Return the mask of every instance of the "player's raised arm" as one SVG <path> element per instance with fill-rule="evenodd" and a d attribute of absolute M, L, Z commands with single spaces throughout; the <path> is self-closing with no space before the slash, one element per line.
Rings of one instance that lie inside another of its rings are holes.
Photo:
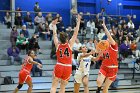
<path fill-rule="evenodd" d="M 59 40 L 58 42 L 58 40 L 56 28 L 56 23 L 57 25 L 58 18 L 57 18 L 53 20 L 52 23 L 53 36 L 54 40 L 55 47 L 57 48 Z"/>
<path fill-rule="evenodd" d="M 104 20 L 102 25 L 104 29 L 104 31 L 108 38 L 111 45 L 115 45 L 116 42 L 114 40 L 108 30 L 106 26 Z"/>
<path fill-rule="evenodd" d="M 73 36 L 72 37 L 69 42 L 70 44 L 71 49 L 77 37 L 80 25 L 81 17 L 82 16 L 78 15 L 77 25 L 76 25 Z"/>

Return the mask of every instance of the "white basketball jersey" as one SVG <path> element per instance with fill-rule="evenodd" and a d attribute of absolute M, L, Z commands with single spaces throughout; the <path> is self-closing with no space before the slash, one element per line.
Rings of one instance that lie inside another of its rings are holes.
<path fill-rule="evenodd" d="M 80 63 L 79 62 L 79 66 L 78 70 L 83 72 L 85 75 L 89 73 L 91 61 L 91 58 L 94 56 L 89 55 L 91 56 L 85 57 L 80 60 L 80 55 L 83 53 L 79 53 L 77 59 Z"/>

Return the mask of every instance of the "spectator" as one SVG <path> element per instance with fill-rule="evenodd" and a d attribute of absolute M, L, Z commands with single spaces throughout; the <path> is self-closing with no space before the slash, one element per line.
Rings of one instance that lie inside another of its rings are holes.
<path fill-rule="evenodd" d="M 120 78 L 116 77 L 116 80 L 110 85 L 111 89 L 116 89 L 118 86 L 119 79 Z"/>
<path fill-rule="evenodd" d="M 134 28 L 133 29 L 135 28 L 133 21 L 132 23 L 132 20 L 130 20 L 127 25 L 129 29 L 130 28 Z"/>
<path fill-rule="evenodd" d="M 60 32 L 64 31 L 65 33 L 65 29 L 64 24 L 62 18 L 63 17 L 59 17 L 57 26 L 58 32 Z"/>
<path fill-rule="evenodd" d="M 80 14 L 82 18 L 81 19 L 80 24 L 80 28 L 79 29 L 82 35 L 86 34 L 86 32 L 84 32 L 85 28 L 85 21 L 83 17 L 83 13 L 81 12 Z"/>
<path fill-rule="evenodd" d="M 101 11 L 100 16 L 106 16 L 106 13 L 105 8 L 102 8 Z"/>
<path fill-rule="evenodd" d="M 37 25 L 40 23 L 45 23 L 45 19 L 42 15 L 42 12 L 38 12 L 38 15 L 36 16 L 34 20 L 36 26 Z"/>
<path fill-rule="evenodd" d="M 6 12 L 6 16 L 4 17 L 5 23 L 7 26 L 7 28 L 11 28 L 11 17 L 9 13 L 10 12 Z"/>
<path fill-rule="evenodd" d="M 52 37 L 52 34 L 49 29 L 48 24 L 46 21 L 46 25 L 44 22 L 43 24 L 41 23 L 37 26 L 35 30 L 35 34 L 38 34 L 40 38 L 41 37 L 43 40 L 47 40 L 49 36 L 51 41 Z"/>
<path fill-rule="evenodd" d="M 140 41 L 139 39 L 136 43 L 136 47 L 137 45 L 136 50 L 136 58 L 140 58 Z"/>
<path fill-rule="evenodd" d="M 86 39 L 84 39 L 84 41 L 82 45 L 82 46 L 86 46 L 87 48 L 87 43 L 88 43 Z"/>
<path fill-rule="evenodd" d="M 95 50 L 95 46 L 92 39 L 90 39 L 86 46 L 87 46 L 87 48 L 89 51 L 94 50 Z"/>
<path fill-rule="evenodd" d="M 14 63 L 14 61 L 16 61 L 20 63 L 21 64 L 22 64 L 22 60 L 20 56 L 19 55 L 20 52 L 18 48 L 14 45 L 13 45 L 7 49 L 7 53 L 10 58 L 11 62 L 11 65 L 15 64 Z"/>
<path fill-rule="evenodd" d="M 77 10 L 75 6 L 72 6 L 71 13 L 71 25 L 73 29 L 76 25 L 76 22 L 77 18 L 76 20 L 77 16 Z"/>
<path fill-rule="evenodd" d="M 34 34 L 31 39 L 27 40 L 29 41 L 29 50 L 33 50 L 37 53 L 39 50 L 39 55 L 41 53 L 39 44 L 38 43 L 38 35 Z"/>
<path fill-rule="evenodd" d="M 41 8 L 39 6 L 39 2 L 36 2 L 34 6 L 34 12 L 38 12 L 34 14 L 36 15 L 34 16 L 37 16 L 39 11 L 40 12 L 41 12 Z"/>
<path fill-rule="evenodd" d="M 47 17 L 46 15 L 46 20 L 48 23 L 48 25 L 51 23 L 53 18 L 51 13 L 48 13 Z"/>
<path fill-rule="evenodd" d="M 79 42 L 79 39 L 76 39 L 74 45 L 73 46 L 74 58 L 75 60 L 77 57 L 79 52 L 79 48 L 83 45 Z"/>
<path fill-rule="evenodd" d="M 69 37 L 68 36 L 69 40 L 72 36 L 74 32 L 71 26 L 69 26 L 66 30 L 67 33 Z"/>
<path fill-rule="evenodd" d="M 12 30 L 10 34 L 10 40 L 11 44 L 14 44 L 15 46 L 18 34 L 18 32 L 16 26 L 14 26 L 13 25 Z"/>
<path fill-rule="evenodd" d="M 35 73 L 38 72 L 39 72 L 39 76 L 42 76 L 42 69 L 41 68 L 37 68 L 39 67 L 35 64 L 34 63 L 32 69 L 32 73 L 33 77 L 35 77 Z M 41 64 L 42 64 L 41 60 L 37 58 L 37 55 L 35 55 L 35 58 L 32 60 L 37 62 Z"/>
<path fill-rule="evenodd" d="M 138 30 L 136 30 L 136 32 L 138 37 L 140 37 L 140 25 Z"/>
<path fill-rule="evenodd" d="M 97 34 L 97 28 L 95 28 L 95 24 L 93 20 L 92 19 L 87 22 L 87 27 L 90 31 L 91 37 L 91 39 L 95 39 L 95 37 Z"/>
<path fill-rule="evenodd" d="M 28 51 L 28 45 L 29 43 L 24 36 L 25 35 L 21 33 L 20 36 L 17 37 L 16 46 L 21 50 L 27 49 L 26 50 L 26 54 Z"/>
<path fill-rule="evenodd" d="M 95 23 L 95 27 L 98 29 L 97 34 L 99 33 L 102 28 L 102 24 L 99 18 L 99 14 L 96 15 Z"/>
<path fill-rule="evenodd" d="M 59 12 L 58 14 L 57 12 L 56 17 L 59 18 L 60 16 Z"/>
<path fill-rule="evenodd" d="M 14 23 L 19 29 L 22 25 L 22 17 L 20 12 L 18 12 L 15 16 L 15 23 Z"/>
<path fill-rule="evenodd" d="M 27 28 L 33 28 L 33 24 L 31 14 L 30 16 L 30 12 L 27 12 L 26 16 L 24 18 L 24 24 L 26 24 Z"/>
<path fill-rule="evenodd" d="M 23 34 L 26 39 L 29 39 L 29 32 L 26 28 L 26 25 L 23 25 L 21 30 L 20 33 L 21 34 Z"/>
<path fill-rule="evenodd" d="M 104 31 L 102 30 L 104 29 L 101 29 L 97 36 L 98 38 L 98 40 L 102 40 L 105 35 Z"/>
<path fill-rule="evenodd" d="M 119 48 L 120 54 L 124 57 L 122 58 L 127 58 L 129 56 L 127 55 L 132 55 L 132 52 L 131 52 L 129 43 L 125 40 L 124 43 L 121 44 Z"/>
<path fill-rule="evenodd" d="M 136 51 L 137 45 L 136 44 L 136 40 L 133 40 L 131 44 L 130 43 L 130 48 L 132 52 L 133 53 L 132 58 L 135 58 L 135 56 L 134 56 Z"/>

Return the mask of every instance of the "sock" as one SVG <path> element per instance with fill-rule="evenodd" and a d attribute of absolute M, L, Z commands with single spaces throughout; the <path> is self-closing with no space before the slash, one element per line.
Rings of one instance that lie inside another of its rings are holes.
<path fill-rule="evenodd" d="M 100 93 L 101 87 L 98 87 L 96 93 Z"/>

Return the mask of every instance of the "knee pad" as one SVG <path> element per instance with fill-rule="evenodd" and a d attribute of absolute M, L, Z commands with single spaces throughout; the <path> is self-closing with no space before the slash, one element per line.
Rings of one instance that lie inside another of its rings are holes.
<path fill-rule="evenodd" d="M 24 84 L 20 84 L 16 87 L 19 89 L 21 89 L 23 85 Z"/>

